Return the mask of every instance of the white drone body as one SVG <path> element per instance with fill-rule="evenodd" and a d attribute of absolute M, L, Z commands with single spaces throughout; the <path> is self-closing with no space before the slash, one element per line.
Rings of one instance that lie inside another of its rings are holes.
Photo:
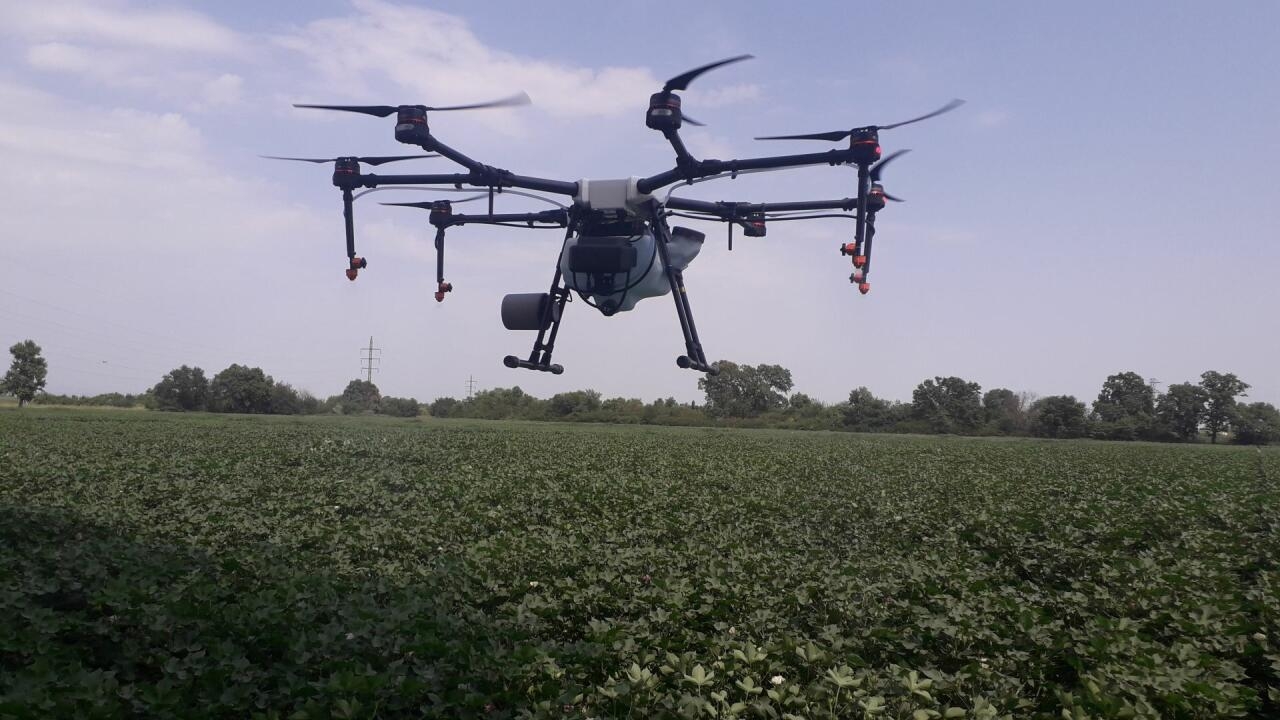
<path fill-rule="evenodd" d="M 651 195 L 639 192 L 637 187 L 638 177 L 621 179 L 597 180 L 580 180 L 574 206 L 583 211 L 596 211 L 607 217 L 617 218 L 617 222 L 587 227 L 587 231 L 567 238 L 560 257 L 560 269 L 567 287 L 587 298 L 606 315 L 632 310 L 639 300 L 668 294 L 671 290 L 653 231 L 640 221 L 642 207 L 653 201 Z M 702 233 L 679 227 L 674 229 L 667 250 L 669 267 L 682 272 L 699 253 L 704 238 Z"/>

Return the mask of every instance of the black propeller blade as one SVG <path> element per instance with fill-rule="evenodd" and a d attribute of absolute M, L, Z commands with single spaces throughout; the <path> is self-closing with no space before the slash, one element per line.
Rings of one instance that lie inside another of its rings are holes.
<path fill-rule="evenodd" d="M 954 99 L 937 110 L 913 119 L 887 125 L 878 126 L 874 125 L 842 131 L 792 135 L 755 137 L 759 140 L 810 139 L 815 140 L 840 141 L 859 131 L 877 132 L 880 130 L 891 129 L 932 118 L 951 111 L 963 105 L 965 101 L 960 99 Z"/>
<path fill-rule="evenodd" d="M 524 91 L 511 96 L 492 101 L 465 105 L 434 107 L 428 106 L 408 106 L 422 109 L 428 111 L 446 111 L 489 108 L 522 106 L 532 103 L 529 97 Z M 293 104 L 299 108 L 324 109 L 360 113 L 380 117 L 387 117 L 398 112 L 400 106 L 377 105 L 372 106 L 302 104 Z"/>
<path fill-rule="evenodd" d="M 322 164 L 346 159 L 374 166 L 386 163 L 412 159 L 441 157 L 436 154 L 423 154 L 425 155 L 401 156 L 380 156 L 324 159 L 270 156 L 258 156 L 263 158 L 306 162 Z"/>
<path fill-rule="evenodd" d="M 934 111 L 916 118 L 888 125 L 878 126 L 879 130 L 891 129 L 925 120 L 951 111 L 963 105 L 965 101 L 957 98 L 952 100 L 942 107 Z"/>
<path fill-rule="evenodd" d="M 385 202 L 379 204 L 387 206 L 398 206 L 418 208 L 430 210 L 434 209 L 437 203 L 444 202 L 455 204 L 481 199 L 489 197 L 487 193 L 479 194 L 456 200 L 452 199 L 432 201 L 408 202 Z"/>
<path fill-rule="evenodd" d="M 361 113 L 378 117 L 386 117 L 398 111 L 398 107 L 392 106 L 356 106 L 336 105 L 294 104 L 294 107 L 301 108 L 322 109 Z"/>
<path fill-rule="evenodd" d="M 882 171 L 887 164 L 896 158 L 906 153 L 910 152 L 910 149 L 903 149 L 894 152 L 884 158 L 871 167 L 869 175 L 872 183 L 880 183 Z M 884 192 L 882 187 L 881 192 L 886 199 L 897 202 L 903 202 L 905 201 Z"/>
<path fill-rule="evenodd" d="M 686 90 L 690 82 L 702 74 L 716 68 L 729 64 L 753 58 L 755 56 L 748 54 L 744 54 L 712 63 L 690 70 L 667 81 L 663 88 L 663 92 L 681 91 Z M 700 125 L 702 123 L 692 123 Z"/>
<path fill-rule="evenodd" d="M 775 140 L 804 139 L 838 141 L 848 137 L 852 131 L 830 131 L 832 132 L 793 135 L 775 136 L 767 136 L 755 137 L 756 140 Z"/>
<path fill-rule="evenodd" d="M 870 178 L 872 182 L 880 182 L 880 177 L 884 167 L 893 160 L 909 152 L 911 149 L 904 149 L 893 152 L 875 164 L 870 170 Z"/>
<path fill-rule="evenodd" d="M 531 100 L 529 96 L 522 91 L 514 95 L 496 100 L 482 103 L 464 105 L 440 107 L 427 107 L 426 110 L 431 111 L 445 111 L 522 106 L 531 104 Z"/>

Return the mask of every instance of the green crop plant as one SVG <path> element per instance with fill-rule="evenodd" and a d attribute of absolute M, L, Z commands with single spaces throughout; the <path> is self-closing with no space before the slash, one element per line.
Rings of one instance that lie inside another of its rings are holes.
<path fill-rule="evenodd" d="M 0 409 L 0 717 L 509 718 L 559 717 L 874 718 L 1203 718 L 1280 716 L 1280 452 L 1247 448 L 451 421 L 423 419 L 227 417 Z"/>

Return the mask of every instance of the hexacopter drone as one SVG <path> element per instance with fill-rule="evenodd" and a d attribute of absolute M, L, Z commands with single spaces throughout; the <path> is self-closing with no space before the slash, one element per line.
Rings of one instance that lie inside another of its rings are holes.
<path fill-rule="evenodd" d="M 437 302 L 454 288 L 444 278 L 445 231 L 450 227 L 472 224 L 567 230 L 549 292 L 509 294 L 502 301 L 501 316 L 506 329 L 538 332 L 527 360 L 511 354 L 503 359 L 506 366 L 561 374 L 564 367 L 550 362 L 564 307 L 573 293 L 606 316 L 633 309 L 638 300 L 671 292 L 685 341 L 685 354 L 676 357 L 677 366 L 716 375 L 717 369 L 707 362 L 692 315 L 682 273 L 700 251 L 705 235 L 685 227 L 668 227 L 669 215 L 727 223 L 731 251 L 735 224 L 749 237 L 765 236 L 766 222 L 843 216 L 855 220 L 854 242 L 841 244 L 840 254 L 851 257 L 854 270 L 849 279 L 867 294 L 876 215 L 893 197 L 885 192 L 879 178 L 884 167 L 906 149 L 881 158 L 878 132 L 934 117 L 958 107 L 963 101 L 955 100 L 934 112 L 902 122 L 821 133 L 762 137 L 757 140 L 811 139 L 836 142 L 849 138 L 849 148 L 813 153 L 730 160 L 694 159 L 678 135 L 683 123 L 702 125 L 682 113 L 680 95 L 693 79 L 709 70 L 753 57 L 746 54 L 705 65 L 672 78 L 650 98 L 645 125 L 664 134 L 676 153 L 676 167 L 651 177 L 569 181 L 523 176 L 479 162 L 437 140 L 429 131 L 428 112 L 522 105 L 530 101 L 524 94 L 492 102 L 451 107 L 399 106 L 294 105 L 298 107 L 356 112 L 379 117 L 397 116 L 395 139 L 437 155 L 383 157 L 271 158 L 335 164 L 332 183 L 342 191 L 349 279 L 355 280 L 368 261 L 355 253 L 352 205 L 357 189 L 396 186 L 441 186 L 454 191 L 468 185 L 488 192 L 464 199 L 385 204 L 428 209 L 430 225 L 436 228 Z M 668 196 L 659 200 L 655 193 L 664 188 L 747 173 L 811 165 L 856 165 L 858 181 L 857 197 L 829 200 L 769 203 L 701 201 Z M 361 163 L 372 165 L 420 157 L 444 157 L 466 168 L 466 173 L 403 175 L 361 174 Z M 518 193 L 556 204 L 557 209 L 530 213 L 494 213 L 494 193 Z M 452 204 L 488 196 L 487 214 L 455 214 Z M 544 195 L 570 196 L 573 204 L 565 206 Z"/>

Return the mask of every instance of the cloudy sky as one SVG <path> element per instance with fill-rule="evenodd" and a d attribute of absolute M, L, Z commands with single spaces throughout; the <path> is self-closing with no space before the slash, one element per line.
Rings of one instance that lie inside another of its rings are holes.
<path fill-rule="evenodd" d="M 835 402 L 859 385 L 901 400 L 925 377 L 955 374 L 982 384 L 1092 400 L 1106 374 L 1131 369 L 1166 383 L 1196 379 L 1203 370 L 1234 371 L 1253 386 L 1250 397 L 1280 403 L 1280 90 L 1279 5 L 1270 2 L 998 3 L 553 3 L 391 2 L 381 0 L 199 3 L 0 2 L 0 144 L 8 169 L 0 175 L 0 344 L 33 338 L 47 351 L 50 392 L 142 391 L 179 363 L 215 371 L 237 361 L 324 396 L 359 374 L 361 348 L 372 335 L 384 358 L 375 380 L 386 394 L 427 398 L 464 394 L 468 375 L 484 387 L 519 385 L 538 396 L 588 386 L 610 395 L 697 399 L 696 374 L 674 366 L 683 346 L 670 298 L 645 300 L 632 312 L 605 319 L 580 303 L 569 306 L 555 356 L 568 370 L 560 377 L 505 369 L 501 357 L 528 352 L 533 336 L 503 330 L 497 311 L 503 293 L 545 291 L 560 247 L 558 233 L 470 227 L 451 232 L 448 276 L 456 289 L 442 305 L 432 300 L 434 261 L 424 212 L 379 206 L 375 201 L 440 197 L 421 192 L 377 193 L 356 203 L 358 248 L 371 264 L 356 283 L 346 281 L 340 199 L 325 167 L 261 160 L 257 155 L 403 154 L 389 119 L 292 109 L 290 102 L 462 104 L 527 91 L 533 107 L 432 116 L 435 135 L 484 162 L 524 173 L 572 180 L 654 174 L 672 165 L 670 148 L 642 122 L 648 96 L 673 74 L 730 55 L 753 52 L 757 59 L 706 75 L 684 94 L 685 109 L 709 126 L 685 133 L 695 155 L 724 158 L 835 147 L 819 143 L 757 143 L 753 135 L 824 131 L 905 119 L 960 96 L 969 103 L 950 116 L 883 133 L 885 149 L 913 148 L 885 174 L 889 191 L 909 200 L 880 216 L 872 294 L 859 297 L 836 247 L 853 233 L 847 220 L 777 224 L 765 239 L 738 239 L 730 255 L 717 225 L 686 276 L 699 329 L 710 358 L 788 366 L 799 390 Z M 708 199 L 789 200 L 844 197 L 854 192 L 854 172 L 825 166 L 703 184 L 679 194 Z M 443 159 L 398 165 L 406 172 L 453 172 Z M 536 207 L 513 197 L 500 206 L 509 212 Z"/>

